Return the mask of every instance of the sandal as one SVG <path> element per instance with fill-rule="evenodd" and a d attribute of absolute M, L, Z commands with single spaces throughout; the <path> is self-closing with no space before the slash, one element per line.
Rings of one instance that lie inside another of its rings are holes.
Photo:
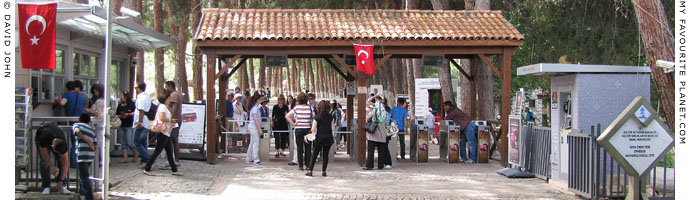
<path fill-rule="evenodd" d="M 124 160 L 121 160 L 117 163 L 127 163 L 128 162 L 125 158 Z"/>
<path fill-rule="evenodd" d="M 152 176 L 156 176 L 153 174 L 149 171 L 144 170 L 143 172 L 145 175 Z"/>

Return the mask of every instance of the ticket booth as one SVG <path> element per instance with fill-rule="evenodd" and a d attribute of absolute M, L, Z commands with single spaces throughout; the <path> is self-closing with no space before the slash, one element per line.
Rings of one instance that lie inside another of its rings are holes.
<path fill-rule="evenodd" d="M 599 123 L 603 127 L 608 127 L 615 119 L 635 97 L 641 96 L 649 100 L 651 91 L 650 67 L 646 66 L 623 66 L 540 63 L 518 68 L 517 76 L 532 75 L 547 75 L 551 77 L 551 97 L 550 101 L 551 113 L 551 179 L 565 181 L 568 177 L 568 155 L 569 151 L 567 137 L 572 132 L 578 132 L 589 133 L 590 127 Z"/>
<path fill-rule="evenodd" d="M 440 130 L 438 138 L 439 140 L 439 151 L 440 159 L 448 163 L 459 163 L 459 159 L 460 155 L 459 150 L 464 147 L 460 147 L 459 143 L 460 139 L 460 127 L 451 120 L 444 120 L 440 122 Z"/>

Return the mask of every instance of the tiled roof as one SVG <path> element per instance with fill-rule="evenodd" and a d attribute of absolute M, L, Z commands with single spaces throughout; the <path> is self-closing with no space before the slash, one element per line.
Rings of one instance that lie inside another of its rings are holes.
<path fill-rule="evenodd" d="M 457 40 L 521 41 L 525 38 L 502 16 L 501 11 L 466 11 L 462 10 L 452 11 L 408 10 L 336 10 L 314 9 L 233 9 L 206 8 L 202 10 L 203 17 L 194 39 L 201 41 L 216 40 Z"/>

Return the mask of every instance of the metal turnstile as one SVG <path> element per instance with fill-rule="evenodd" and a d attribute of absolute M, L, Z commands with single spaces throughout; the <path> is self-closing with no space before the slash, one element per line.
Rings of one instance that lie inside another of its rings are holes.
<path fill-rule="evenodd" d="M 460 149 L 459 141 L 460 135 L 460 127 L 455 124 L 452 120 L 442 120 L 440 124 L 439 143 L 440 159 L 448 163 L 459 163 L 459 159 L 460 155 L 459 151 Z"/>
<path fill-rule="evenodd" d="M 414 121 L 417 126 L 417 131 L 412 133 L 415 134 L 411 138 L 410 151 L 410 155 L 414 155 L 414 161 L 418 163 L 428 163 L 429 135 L 429 128 L 424 125 L 424 119 L 415 119 Z"/>
<path fill-rule="evenodd" d="M 259 127 L 262 129 L 263 135 L 260 135 L 259 152 L 259 157 L 260 161 L 265 162 L 271 161 L 270 160 L 270 149 L 271 131 L 270 122 L 271 122 L 270 118 L 266 117 L 262 117 L 261 119 L 260 117 L 260 122 Z"/>
<path fill-rule="evenodd" d="M 489 159 L 489 152 L 491 145 L 491 135 L 490 128 L 487 124 L 486 121 L 477 121 L 473 122 L 477 125 L 478 139 L 478 151 L 477 155 L 478 163 L 488 163 Z"/>

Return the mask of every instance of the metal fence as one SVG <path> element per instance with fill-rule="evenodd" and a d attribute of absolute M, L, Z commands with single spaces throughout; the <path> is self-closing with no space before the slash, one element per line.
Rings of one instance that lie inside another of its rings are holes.
<path fill-rule="evenodd" d="M 79 117 L 33 117 L 31 120 L 31 130 L 26 139 L 33 144 L 27 150 L 28 160 L 27 165 L 21 168 L 15 168 L 15 184 L 25 186 L 30 190 L 40 190 L 41 184 L 40 170 L 39 169 L 40 157 L 37 145 L 32 143 L 35 141 L 36 131 L 39 127 L 45 124 L 50 123 L 56 124 L 60 128 L 61 128 L 67 139 L 66 142 L 70 150 L 74 147 L 74 143 L 71 126 L 69 124 L 77 121 Z M 64 187 L 74 192 L 78 192 L 78 181 L 77 170 L 75 169 L 68 168 L 66 175 L 66 182 L 64 183 Z M 101 180 L 93 177 L 100 177 L 100 169 L 98 160 L 100 160 L 100 146 L 104 144 L 101 140 L 98 143 L 99 149 L 98 147 L 95 153 L 96 157 L 94 162 L 91 166 L 90 173 L 92 180 Z M 55 159 L 51 159 L 51 160 L 57 168 L 57 162 Z M 54 178 L 51 174 L 51 183 L 54 182 Z M 93 185 L 97 187 L 98 183 Z M 52 157 L 54 155 L 48 154 Z"/>
<path fill-rule="evenodd" d="M 526 147 L 528 153 L 526 155 L 525 169 L 532 174 L 541 179 L 547 181 L 549 180 L 550 172 L 551 132 L 550 127 L 540 127 L 530 123 L 525 130 L 529 132 L 530 137 L 529 146 Z"/>
<path fill-rule="evenodd" d="M 601 125 L 591 126 L 591 134 L 587 133 L 572 133 L 568 135 L 568 145 L 569 155 L 568 162 L 569 166 L 568 175 L 568 186 L 569 190 L 583 197 L 591 199 L 613 199 L 624 198 L 627 192 L 628 178 L 627 174 L 608 152 L 596 142 L 596 138 L 601 134 Z M 652 188 L 647 188 L 649 197 L 651 199 L 672 199 L 674 195 L 674 191 L 672 191 L 674 180 L 673 175 L 669 174 L 667 158 L 666 156 L 662 167 L 655 167 L 650 172 L 647 186 Z"/>

